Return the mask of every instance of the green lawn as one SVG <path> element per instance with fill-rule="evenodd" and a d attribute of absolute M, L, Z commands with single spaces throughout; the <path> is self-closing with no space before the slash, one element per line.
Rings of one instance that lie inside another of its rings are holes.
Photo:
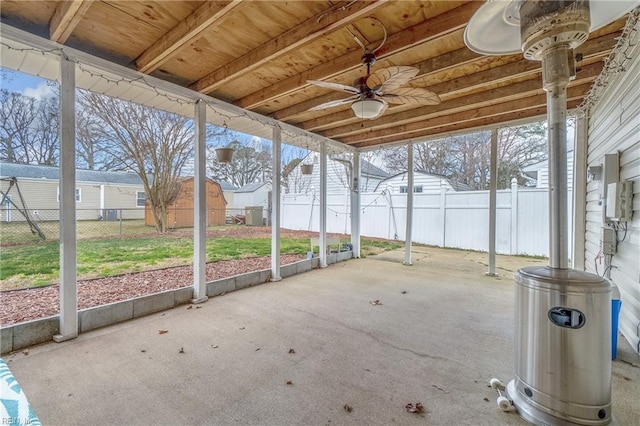
<path fill-rule="evenodd" d="M 193 256 L 193 241 L 191 237 L 166 235 L 162 236 L 153 235 L 148 237 L 90 240 L 81 240 L 77 242 L 77 256 L 78 274 L 80 278 L 88 278 L 103 277 L 144 270 L 191 264 Z M 0 281 L 11 282 L 11 285 L 0 285 L 1 289 L 12 288 L 34 287 L 51 284 L 57 280 L 59 272 L 59 243 L 55 241 L 45 241 L 34 245 L 10 247 L 4 247 L 0 252 Z M 216 237 L 207 240 L 207 261 L 212 262 L 258 256 L 268 256 L 271 251 L 271 242 L 269 238 L 248 238 Z M 309 249 L 309 238 L 282 238 L 280 251 L 284 254 L 297 254 L 304 255 Z M 387 250 L 402 247 L 402 243 L 397 242 L 362 239 L 362 252 L 364 256 Z"/>

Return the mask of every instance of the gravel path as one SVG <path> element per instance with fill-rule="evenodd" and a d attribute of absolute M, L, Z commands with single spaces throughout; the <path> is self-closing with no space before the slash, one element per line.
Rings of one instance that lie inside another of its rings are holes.
<path fill-rule="evenodd" d="M 181 266 L 165 269 L 148 271 L 117 276 L 83 281 L 78 281 L 78 301 L 79 309 L 84 309 L 114 302 L 193 285 L 193 271 L 192 266 Z M 0 324 L 3 326 L 58 314 L 59 308 L 59 285 L 54 285 L 46 287 L 0 292 Z M 207 265 L 207 281 L 215 280 L 244 273 L 270 268 L 270 256 L 213 262 Z M 300 255 L 281 255 L 281 264 L 292 263 L 301 259 Z"/>

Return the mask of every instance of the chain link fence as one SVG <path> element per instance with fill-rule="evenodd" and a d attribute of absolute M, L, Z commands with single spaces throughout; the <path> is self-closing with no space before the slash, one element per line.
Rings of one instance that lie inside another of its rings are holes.
<path fill-rule="evenodd" d="M 157 234 L 151 212 L 146 212 L 146 219 L 144 209 L 137 208 L 110 208 L 108 209 L 76 209 L 76 234 L 78 239 L 103 239 L 122 238 Z M 44 240 L 50 241 L 59 239 L 60 225 L 60 209 L 41 209 L 29 211 L 27 217 L 17 210 L 1 209 L 0 214 L 0 245 L 4 246 L 33 244 Z M 208 209 L 206 214 L 208 227 L 231 225 L 265 226 L 268 222 L 268 212 L 261 206 L 238 209 Z M 167 228 L 192 233 L 193 226 L 194 212 L 193 208 L 172 208 L 167 210 Z"/>

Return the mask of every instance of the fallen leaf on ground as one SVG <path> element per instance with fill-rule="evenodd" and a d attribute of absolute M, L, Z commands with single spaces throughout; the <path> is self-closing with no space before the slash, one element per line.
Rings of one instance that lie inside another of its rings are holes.
<path fill-rule="evenodd" d="M 203 307 L 201 306 L 196 306 L 196 309 L 200 309 Z"/>
<path fill-rule="evenodd" d="M 182 346 L 179 351 L 179 353 L 184 354 L 185 352 Z"/>
<path fill-rule="evenodd" d="M 254 350 L 257 351 L 258 351 L 262 348 L 259 347 Z"/>
<path fill-rule="evenodd" d="M 285 383 L 287 385 L 293 385 L 293 382 L 291 380 L 287 380 Z"/>
<path fill-rule="evenodd" d="M 238 329 L 243 330 L 246 328 L 243 326 Z"/>
<path fill-rule="evenodd" d="M 23 353 L 25 355 L 29 355 L 29 350 L 27 349 L 28 350 L 24 350 Z"/>
<path fill-rule="evenodd" d="M 214 349 L 220 347 L 217 345 L 211 345 L 212 349 L 213 347 Z"/>
<path fill-rule="evenodd" d="M 353 408 L 347 404 L 345 404 L 343 408 L 345 409 L 345 411 L 349 412 L 349 413 L 353 411 Z"/>
<path fill-rule="evenodd" d="M 225 292 L 224 292 L 219 295 L 219 296 L 223 296 L 227 293 Z"/>
<path fill-rule="evenodd" d="M 296 353 L 294 349 L 290 349 L 289 352 L 289 354 L 295 354 Z"/>
<path fill-rule="evenodd" d="M 408 292 L 404 290 L 400 293 L 403 294 L 407 294 Z"/>
<path fill-rule="evenodd" d="M 168 330 L 166 329 L 160 329 L 158 333 L 160 334 L 164 334 L 168 333 Z"/>
<path fill-rule="evenodd" d="M 382 305 L 382 302 L 379 300 L 377 299 L 372 301 L 371 300 L 370 304 L 375 305 Z"/>
<path fill-rule="evenodd" d="M 186 308 L 187 309 L 191 309 L 194 307 L 191 305 Z"/>
<path fill-rule="evenodd" d="M 408 403 L 405 407 L 406 411 L 411 413 L 420 414 L 424 413 L 424 409 L 423 405 L 419 402 L 418 401 L 415 405 L 412 403 Z"/>
<path fill-rule="evenodd" d="M 449 393 L 449 392 L 437 385 L 433 384 L 431 384 L 433 387 L 445 393 Z"/>
<path fill-rule="evenodd" d="M 485 397 L 484 400 L 484 401 L 489 402 L 490 402 L 489 398 Z"/>
<path fill-rule="evenodd" d="M 144 353 L 147 351 L 144 349 L 142 349 L 141 352 Z"/>

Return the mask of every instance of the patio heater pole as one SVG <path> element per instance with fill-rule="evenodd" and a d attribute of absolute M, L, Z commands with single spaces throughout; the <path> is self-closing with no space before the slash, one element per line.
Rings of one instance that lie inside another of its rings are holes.
<path fill-rule="evenodd" d="M 489 264 L 488 271 L 486 275 L 491 276 L 497 276 L 495 271 L 496 251 L 496 225 L 497 203 L 497 141 L 498 143 L 497 129 L 493 128 L 491 132 L 490 180 L 489 205 Z"/>
<path fill-rule="evenodd" d="M 403 264 L 407 266 L 412 266 L 411 255 L 413 210 L 414 190 L 414 147 L 412 142 L 407 145 L 407 189 L 406 212 L 405 250 L 405 257 Z"/>
<path fill-rule="evenodd" d="M 76 225 L 76 204 L 75 187 L 76 183 L 75 146 L 75 63 L 61 56 L 60 61 L 60 126 L 59 130 L 60 136 L 59 198 L 60 203 L 60 315 L 59 334 L 53 336 L 53 341 L 60 342 L 78 337 L 77 288 L 77 248 Z"/>
<path fill-rule="evenodd" d="M 193 286 L 193 298 L 190 303 L 201 303 L 208 300 L 207 294 L 206 277 L 206 231 L 207 227 L 206 194 L 206 164 L 205 160 L 206 154 L 206 103 L 200 100 L 194 105 L 194 122 L 195 126 L 194 149 L 195 154 L 194 169 L 194 227 L 193 231 L 194 245 Z"/>
<path fill-rule="evenodd" d="M 272 169 L 273 177 L 272 176 L 271 206 L 271 281 L 277 281 L 281 280 L 280 269 L 280 254 L 281 250 L 280 243 L 280 222 L 281 216 L 280 212 L 281 192 L 281 129 L 277 126 L 273 127 L 272 148 Z"/>

